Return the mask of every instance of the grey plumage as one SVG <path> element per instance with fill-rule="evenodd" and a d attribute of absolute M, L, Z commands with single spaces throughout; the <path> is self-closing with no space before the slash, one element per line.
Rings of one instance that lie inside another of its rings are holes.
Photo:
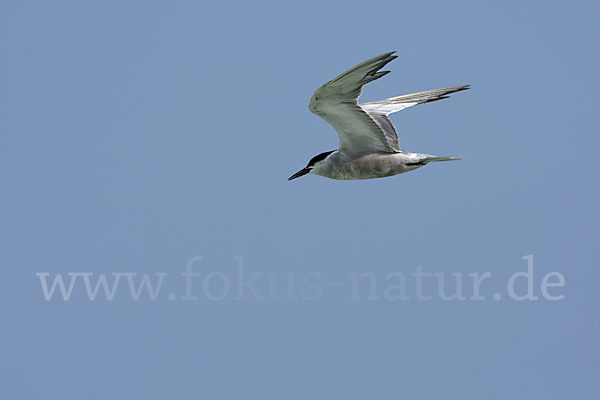
<path fill-rule="evenodd" d="M 469 85 L 451 87 L 432 90 L 394 97 L 382 100 L 359 104 L 361 108 L 368 113 L 371 118 L 375 121 L 384 132 L 389 141 L 394 142 L 393 146 L 395 150 L 400 150 L 397 133 L 394 126 L 388 117 L 392 113 L 396 112 L 414 105 L 422 104 L 449 98 L 449 94 L 469 89 Z"/>
<path fill-rule="evenodd" d="M 446 161 L 460 159 L 455 157 L 438 157 L 424 154 L 401 151 L 397 133 L 388 115 L 414 105 L 421 104 L 448 98 L 449 94 L 468 89 L 468 85 L 450 87 L 394 97 L 383 100 L 358 104 L 358 98 L 361 94 L 364 85 L 382 77 L 391 71 L 380 71 L 384 66 L 398 57 L 389 52 L 368 60 L 354 67 L 328 82 L 315 91 L 309 104 L 309 109 L 332 125 L 338 133 L 340 146 L 339 150 L 321 154 L 313 159 L 306 167 L 288 179 L 291 180 L 308 173 L 316 174 L 334 179 L 367 179 L 393 175 L 412 170 L 435 161 Z"/>

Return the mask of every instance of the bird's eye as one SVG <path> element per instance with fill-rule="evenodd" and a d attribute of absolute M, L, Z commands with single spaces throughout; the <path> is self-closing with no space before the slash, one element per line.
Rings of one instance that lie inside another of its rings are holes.
<path fill-rule="evenodd" d="M 318 101 L 319 99 L 319 97 L 317 96 L 315 96 L 315 101 Z"/>

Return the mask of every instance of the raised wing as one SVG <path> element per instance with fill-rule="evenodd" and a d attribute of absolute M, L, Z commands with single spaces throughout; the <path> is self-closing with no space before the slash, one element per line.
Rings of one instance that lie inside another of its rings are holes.
<path fill-rule="evenodd" d="M 400 149 L 397 133 L 394 126 L 388 117 L 389 114 L 393 113 L 418 104 L 422 104 L 448 98 L 451 93 L 469 89 L 469 85 L 458 86 L 415 93 L 386 99 L 377 101 L 360 104 L 360 107 L 381 127 L 389 142 L 394 142 L 397 148 Z"/>
<path fill-rule="evenodd" d="M 471 85 L 461 85 L 463 86 L 458 86 L 432 90 L 415 93 L 361 104 L 360 106 L 366 111 L 381 114 L 386 116 L 390 114 L 412 106 L 449 98 L 449 94 L 469 89 Z"/>
<path fill-rule="evenodd" d="M 358 65 L 335 78 L 316 90 L 309 104 L 309 109 L 333 126 L 338 133 L 340 145 L 340 151 L 352 154 L 377 151 L 384 152 L 395 152 L 399 150 L 398 141 L 386 134 L 378 122 L 371 117 L 365 110 L 358 105 L 357 100 L 361 93 L 364 85 L 381 77 L 390 71 L 378 71 L 388 63 L 397 57 L 390 52 L 368 60 Z"/>

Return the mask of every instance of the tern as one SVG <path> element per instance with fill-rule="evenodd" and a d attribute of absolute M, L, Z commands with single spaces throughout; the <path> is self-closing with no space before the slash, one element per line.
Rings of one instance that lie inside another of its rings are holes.
<path fill-rule="evenodd" d="M 307 174 L 314 174 L 333 179 L 344 180 L 370 179 L 391 176 L 414 170 L 432 162 L 460 160 L 460 157 L 441 157 L 401 150 L 396 130 L 388 116 L 393 113 L 415 105 L 446 99 L 449 94 L 469 89 L 469 85 L 457 86 L 414 93 L 366 103 L 358 104 L 358 99 L 362 92 L 363 86 L 386 75 L 389 71 L 379 71 L 387 64 L 397 58 L 392 51 L 368 60 L 350 69 L 322 86 L 314 92 L 308 108 L 335 128 L 339 137 L 339 149 L 325 152 L 313 157 L 304 168 L 287 179 L 292 180 Z"/>

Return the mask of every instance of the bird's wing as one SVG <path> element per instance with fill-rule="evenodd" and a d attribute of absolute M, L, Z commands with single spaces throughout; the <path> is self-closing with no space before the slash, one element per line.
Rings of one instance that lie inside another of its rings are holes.
<path fill-rule="evenodd" d="M 386 114 L 375 112 L 371 112 L 359 105 L 378 125 L 381 129 L 386 137 L 386 139 L 390 145 L 394 150 L 399 151 L 400 149 L 399 139 L 395 128 L 393 124 Z"/>
<path fill-rule="evenodd" d="M 368 113 L 374 113 L 386 116 L 390 114 L 412 106 L 440 100 L 448 98 L 449 94 L 469 89 L 470 85 L 464 85 L 462 86 L 458 86 L 415 93 L 361 104 L 360 106 Z"/>
<path fill-rule="evenodd" d="M 309 109 L 333 126 L 338 133 L 340 145 L 340 151 L 352 154 L 368 151 L 395 152 L 399 150 L 396 137 L 395 141 L 381 126 L 381 121 L 374 120 L 365 110 L 358 105 L 357 100 L 361 93 L 364 85 L 381 77 L 390 71 L 378 71 L 388 63 L 397 57 L 390 52 L 365 61 L 335 78 L 316 90 L 309 104 Z"/>
<path fill-rule="evenodd" d="M 458 86 L 415 93 L 386 99 L 382 100 L 360 104 L 360 106 L 381 128 L 390 142 L 394 142 L 399 150 L 399 143 L 397 133 L 394 126 L 388 117 L 389 114 L 396 112 L 415 105 L 422 104 L 448 98 L 451 93 L 469 89 L 469 85 Z"/>

